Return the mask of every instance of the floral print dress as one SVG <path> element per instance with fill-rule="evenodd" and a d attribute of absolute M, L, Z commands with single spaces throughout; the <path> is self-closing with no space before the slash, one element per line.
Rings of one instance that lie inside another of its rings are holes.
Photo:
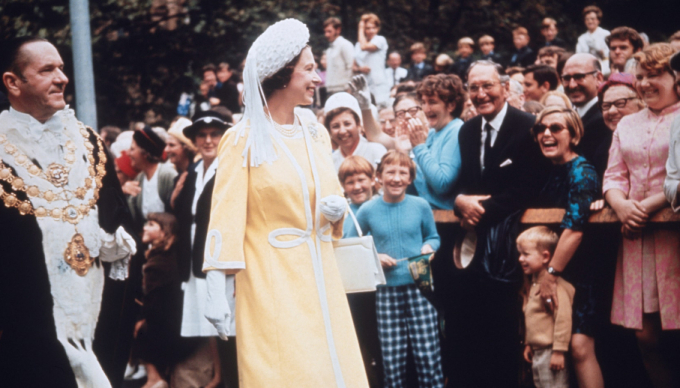
<path fill-rule="evenodd" d="M 582 156 L 578 156 L 568 162 L 554 167 L 540 195 L 540 202 L 543 207 L 562 208 L 566 210 L 560 226 L 562 230 L 584 231 L 590 215 L 590 205 L 599 195 L 599 180 L 594 166 Z M 594 290 L 595 276 L 596 272 L 593 254 L 594 243 L 588 233 L 584 233 L 582 241 L 574 255 L 561 276 L 575 287 L 575 293 L 573 303 L 572 332 L 593 336 L 596 317 L 596 298 Z"/>

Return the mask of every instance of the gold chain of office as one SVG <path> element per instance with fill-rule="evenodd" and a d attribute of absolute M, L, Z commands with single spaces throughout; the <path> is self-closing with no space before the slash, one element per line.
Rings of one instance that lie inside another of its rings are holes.
<path fill-rule="evenodd" d="M 55 200 L 62 200 L 68 203 L 72 198 L 84 199 L 90 187 L 94 189 L 93 197 L 85 204 L 76 206 L 68 204 L 64 207 L 57 207 L 50 209 L 43 207 L 34 208 L 30 200 L 20 200 L 15 193 L 8 193 L 0 185 L 0 199 L 7 208 L 15 208 L 23 215 L 34 215 L 39 218 L 50 216 L 56 220 L 61 220 L 75 225 L 83 219 L 96 204 L 99 197 L 99 191 L 102 186 L 102 179 L 105 174 L 105 164 L 107 159 L 101 139 L 97 136 L 99 162 L 95 163 L 93 154 L 94 146 L 89 140 L 90 132 L 79 121 L 80 132 L 85 140 L 84 144 L 87 151 L 88 169 L 89 177 L 85 178 L 84 185 L 72 191 L 64 189 L 56 194 L 53 190 L 42 191 L 36 186 L 27 186 L 22 178 L 15 176 L 10 168 L 0 158 L 0 180 L 7 182 L 13 190 L 25 192 L 27 196 L 41 198 L 49 203 Z M 0 146 L 4 145 L 5 152 L 13 156 L 17 164 L 26 168 L 30 175 L 43 178 L 59 189 L 67 184 L 70 168 L 56 163 L 51 163 L 45 173 L 14 145 L 8 142 L 7 138 L 4 134 L 0 134 Z M 71 166 L 75 161 L 76 144 L 69 140 L 66 144 L 65 162 Z"/>

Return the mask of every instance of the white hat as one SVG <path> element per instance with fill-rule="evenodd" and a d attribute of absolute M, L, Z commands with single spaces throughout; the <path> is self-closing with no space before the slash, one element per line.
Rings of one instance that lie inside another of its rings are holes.
<path fill-rule="evenodd" d="M 197 150 L 195 146 L 191 140 L 184 135 L 183 130 L 193 124 L 190 120 L 184 117 L 180 117 L 172 124 L 168 130 L 168 134 L 173 136 L 195 153 Z"/>
<path fill-rule="evenodd" d="M 265 113 L 266 99 L 260 82 L 274 74 L 301 53 L 306 46 L 310 36 L 307 26 L 296 19 L 286 19 L 276 23 L 271 26 L 255 40 L 248 53 L 243 74 L 244 86 L 243 101 L 246 108 L 242 119 L 249 120 L 250 130 L 245 148 L 242 154 L 244 158 L 244 167 L 247 163 L 248 154 L 250 151 L 250 165 L 256 167 L 264 162 L 271 163 L 277 159 L 270 132 L 274 131 L 273 120 L 270 115 Z M 243 125 L 239 132 L 239 136 L 245 136 L 246 125 Z"/>
<path fill-rule="evenodd" d="M 120 157 L 123 151 L 127 150 L 130 148 L 133 138 L 134 131 L 122 131 L 116 139 L 116 141 L 111 145 L 110 149 L 116 158 Z"/>
<path fill-rule="evenodd" d="M 332 95 L 326 102 L 324 108 L 324 113 L 327 114 L 331 111 L 338 108 L 348 108 L 357 114 L 359 120 L 359 124 L 363 125 L 362 119 L 362 115 L 360 107 L 358 102 L 355 97 L 348 93 L 344 92 L 340 92 Z"/>

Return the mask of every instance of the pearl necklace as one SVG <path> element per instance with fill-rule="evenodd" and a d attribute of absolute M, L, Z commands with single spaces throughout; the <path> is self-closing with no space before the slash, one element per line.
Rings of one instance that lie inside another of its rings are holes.
<path fill-rule="evenodd" d="M 272 124 L 273 123 L 276 130 L 285 137 L 291 138 L 299 134 L 301 130 L 301 126 L 300 126 L 296 115 L 294 121 L 294 122 L 291 128 L 287 128 L 280 124 L 272 120 Z"/>

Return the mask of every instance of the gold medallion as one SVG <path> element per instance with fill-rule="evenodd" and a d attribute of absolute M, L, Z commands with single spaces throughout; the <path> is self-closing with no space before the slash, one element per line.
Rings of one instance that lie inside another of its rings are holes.
<path fill-rule="evenodd" d="M 94 262 L 94 258 L 90 256 L 88 248 L 85 246 L 83 237 L 80 233 L 76 233 L 68 244 L 64 254 L 64 258 L 67 264 L 73 268 L 79 276 L 85 276 Z"/>
<path fill-rule="evenodd" d="M 78 224 L 81 219 L 82 219 L 82 215 L 81 215 L 76 207 L 72 205 L 69 205 L 63 209 L 62 216 L 64 221 L 66 221 L 72 224 Z"/>
<path fill-rule="evenodd" d="M 51 183 L 56 187 L 62 187 L 68 183 L 68 171 L 65 167 L 61 165 L 56 163 L 51 163 L 48 167 L 45 173 L 47 180 Z"/>

